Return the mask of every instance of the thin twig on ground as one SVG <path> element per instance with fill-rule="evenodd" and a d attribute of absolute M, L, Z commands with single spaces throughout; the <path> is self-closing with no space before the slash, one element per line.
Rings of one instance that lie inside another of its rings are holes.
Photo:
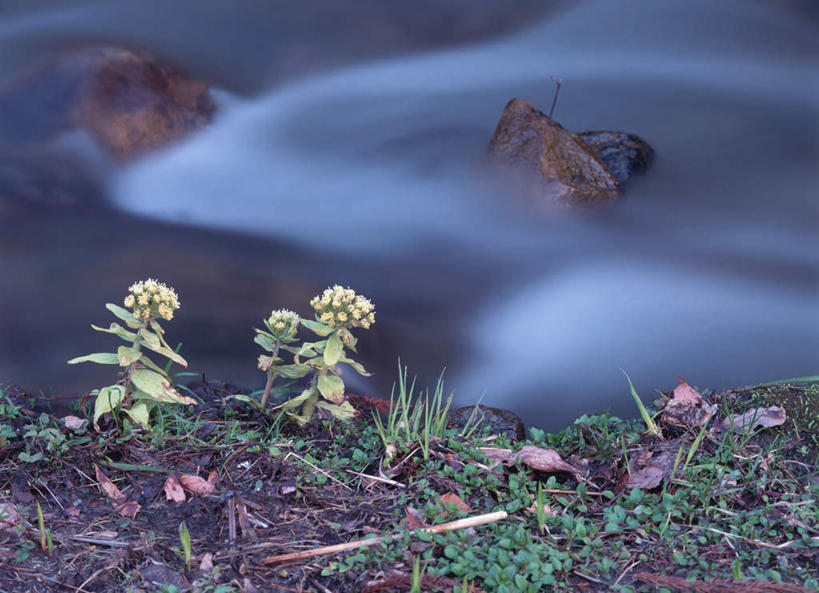
<path fill-rule="evenodd" d="M 322 547 L 309 550 L 266 557 L 262 561 L 263 565 L 268 565 L 316 557 L 373 545 L 380 543 L 387 535 Z M 467 528 L 485 524 L 504 519 L 508 516 L 504 510 L 453 521 L 421 529 L 427 533 L 442 533 L 448 531 Z"/>

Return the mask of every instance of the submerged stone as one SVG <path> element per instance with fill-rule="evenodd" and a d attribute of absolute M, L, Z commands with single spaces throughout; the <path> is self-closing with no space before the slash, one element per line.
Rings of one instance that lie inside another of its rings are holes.
<path fill-rule="evenodd" d="M 134 157 L 178 140 L 209 123 L 216 108 L 206 84 L 190 78 L 186 73 L 147 54 L 114 47 L 93 47 L 71 52 L 53 59 L 36 70 L 27 73 L 0 94 L 0 137 L 10 143 L 29 143 L 47 140 L 64 131 L 77 127 L 85 129 L 110 153 L 122 160 Z"/>

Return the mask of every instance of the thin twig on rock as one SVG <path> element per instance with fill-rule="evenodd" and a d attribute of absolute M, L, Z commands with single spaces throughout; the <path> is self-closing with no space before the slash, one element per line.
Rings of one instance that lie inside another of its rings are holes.
<path fill-rule="evenodd" d="M 549 114 L 549 118 L 553 120 L 553 115 L 556 108 L 559 93 L 562 83 L 562 79 L 558 79 L 551 75 L 551 80 L 556 84 L 556 88 L 550 110 Z"/>

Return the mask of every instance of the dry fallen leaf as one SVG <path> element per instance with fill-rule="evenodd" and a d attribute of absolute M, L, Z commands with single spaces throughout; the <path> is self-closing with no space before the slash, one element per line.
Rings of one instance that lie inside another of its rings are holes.
<path fill-rule="evenodd" d="M 164 486 L 164 490 L 166 494 L 166 499 L 171 500 L 178 503 L 185 502 L 186 498 L 182 486 L 177 478 L 174 474 L 170 474 L 167 479 Z"/>
<path fill-rule="evenodd" d="M 179 477 L 179 481 L 184 488 L 196 495 L 211 494 L 215 489 L 214 483 L 210 481 L 210 477 L 206 480 L 200 476 L 183 474 Z"/>
<path fill-rule="evenodd" d="M 127 498 L 111 480 L 101 471 L 99 467 L 95 464 L 96 477 L 104 492 L 111 502 L 117 512 L 121 515 L 133 519 L 142 507 L 135 501 L 127 501 Z"/>
<path fill-rule="evenodd" d="M 631 474 L 627 482 L 626 487 L 628 489 L 638 488 L 642 490 L 649 490 L 657 487 L 662 482 L 665 473 L 662 468 L 655 466 L 648 466 L 640 470 Z"/>
<path fill-rule="evenodd" d="M 80 430 L 86 425 L 88 421 L 72 415 L 68 415 L 63 418 L 64 424 L 68 429 L 76 430 Z"/>
<path fill-rule="evenodd" d="M 749 410 L 742 414 L 733 415 L 723 420 L 722 424 L 725 429 L 733 428 L 738 431 L 749 433 L 759 426 L 764 427 L 771 427 L 781 425 L 786 421 L 786 413 L 783 407 L 776 406 L 765 408 L 756 408 Z"/>
<path fill-rule="evenodd" d="M 407 527 L 407 529 L 413 530 L 422 528 L 426 526 L 426 521 L 423 514 L 410 506 L 405 506 L 405 518 L 400 521 L 401 524 Z"/>
<path fill-rule="evenodd" d="M 551 516 L 556 516 L 558 515 L 557 511 L 553 510 L 549 505 L 544 504 L 543 509 L 545 514 Z M 526 510 L 534 514 L 538 513 L 537 512 L 537 506 L 538 505 L 534 504 L 526 508 Z"/>
<path fill-rule="evenodd" d="M 578 469 L 563 460 L 557 452 L 552 449 L 546 449 L 532 445 L 526 445 L 519 451 L 514 453 L 508 449 L 488 447 L 479 449 L 488 457 L 500 461 L 507 465 L 513 464 L 519 459 L 527 466 L 538 471 L 551 473 L 564 472 L 574 475 L 577 479 L 582 481 L 582 475 Z"/>
<path fill-rule="evenodd" d="M 441 502 L 449 504 L 453 504 L 456 506 L 457 510 L 467 512 L 471 510 L 468 504 L 465 503 L 460 497 L 453 493 L 447 493 L 440 497 Z"/>
<path fill-rule="evenodd" d="M 699 427 L 707 422 L 716 410 L 716 406 L 710 405 L 703 400 L 701 395 L 680 377 L 681 382 L 673 391 L 673 398 L 668 401 L 663 409 L 662 420 L 668 424 L 680 427 Z"/>
<path fill-rule="evenodd" d="M 81 513 L 81 509 L 75 506 L 73 506 L 65 508 L 65 514 L 72 518 L 77 518 L 79 517 Z"/>
<path fill-rule="evenodd" d="M 678 405 L 698 406 L 702 401 L 702 396 L 688 384 L 685 380 L 680 377 L 681 382 L 673 391 L 673 397 L 669 404 Z"/>
<path fill-rule="evenodd" d="M 14 526 L 21 522 L 22 518 L 14 505 L 6 502 L 0 502 L 0 529 Z"/>
<path fill-rule="evenodd" d="M 203 571 L 209 571 L 213 569 L 213 553 L 204 553 L 200 562 L 199 569 Z"/>

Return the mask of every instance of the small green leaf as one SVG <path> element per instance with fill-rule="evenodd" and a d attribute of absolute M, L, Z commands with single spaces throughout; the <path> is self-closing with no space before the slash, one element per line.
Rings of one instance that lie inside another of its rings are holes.
<path fill-rule="evenodd" d="M 141 355 L 140 351 L 134 348 L 125 346 L 119 346 L 117 353 L 117 356 L 120 366 L 126 367 L 140 359 Z"/>
<path fill-rule="evenodd" d="M 196 404 L 195 400 L 179 394 L 162 375 L 152 370 L 144 369 L 139 369 L 131 373 L 131 380 L 136 387 L 147 394 L 153 399 L 157 401 L 169 403 Z"/>
<path fill-rule="evenodd" d="M 100 389 L 95 402 L 95 408 L 93 422 L 95 429 L 99 428 L 97 422 L 100 416 L 106 413 L 111 412 L 119 405 L 125 393 L 124 387 L 120 385 L 111 385 Z"/>
<path fill-rule="evenodd" d="M 273 408 L 274 410 L 283 409 L 288 410 L 297 407 L 306 401 L 315 394 L 315 390 L 311 388 L 306 389 L 298 396 Z"/>
<path fill-rule="evenodd" d="M 340 360 L 341 363 L 347 364 L 352 367 L 355 371 L 364 376 L 372 376 L 372 374 L 370 373 L 358 362 L 346 357 L 342 357 Z"/>
<path fill-rule="evenodd" d="M 256 329 L 257 333 L 258 332 L 253 341 L 258 344 L 271 353 L 274 350 L 273 343 L 274 342 L 273 337 L 266 333 L 260 330 Z"/>
<path fill-rule="evenodd" d="M 149 322 L 149 325 L 160 338 L 164 335 L 165 331 L 161 326 L 155 319 L 151 318 Z"/>
<path fill-rule="evenodd" d="M 343 344 L 337 332 L 334 332 L 328 337 L 323 355 L 325 364 L 328 366 L 332 366 L 337 363 L 343 353 Z"/>
<path fill-rule="evenodd" d="M 111 323 L 110 328 L 104 328 L 91 324 L 91 326 L 94 330 L 107 333 L 114 334 L 127 341 L 134 342 L 137 338 L 137 334 L 128 331 L 117 323 Z"/>
<path fill-rule="evenodd" d="M 96 353 L 74 358 L 67 361 L 68 364 L 75 364 L 83 362 L 93 362 L 99 364 L 119 364 L 119 360 L 117 354 L 113 353 Z"/>
<path fill-rule="evenodd" d="M 328 374 L 326 375 L 320 375 L 318 379 L 318 390 L 325 398 L 337 404 L 341 403 L 343 400 L 345 387 L 341 378 L 332 374 Z"/>
<path fill-rule="evenodd" d="M 143 339 L 141 343 L 148 348 L 153 351 L 163 355 L 184 367 L 187 367 L 187 363 L 185 359 L 171 349 L 159 344 L 159 340 L 157 336 L 151 332 L 144 331 L 142 337 L 148 339 Z"/>
<path fill-rule="evenodd" d="M 126 323 L 130 328 L 134 329 L 138 328 L 141 324 L 140 320 L 135 317 L 133 313 L 121 307 L 111 303 L 108 303 L 104 306 L 117 317 Z"/>
<path fill-rule="evenodd" d="M 305 327 L 309 329 L 321 337 L 326 337 L 335 330 L 335 329 L 323 323 L 305 319 L 301 319 L 301 324 Z"/>
<path fill-rule="evenodd" d="M 292 379 L 304 377 L 312 370 L 311 366 L 304 364 L 291 364 L 289 365 L 284 365 L 275 367 L 275 372 L 279 375 L 283 377 Z"/>
<path fill-rule="evenodd" d="M 327 410 L 336 418 L 344 420 L 350 419 L 356 416 L 357 412 L 353 406 L 349 402 L 345 401 L 338 405 L 322 401 L 318 401 L 316 405 Z"/>
<path fill-rule="evenodd" d="M 322 351 L 326 341 L 319 341 L 317 342 L 304 342 L 299 349 L 294 352 L 294 356 L 298 358 L 303 356 L 312 357 L 316 356 L 318 352 Z M 288 350 L 292 351 L 289 347 Z"/>
<path fill-rule="evenodd" d="M 159 336 L 147 329 L 143 329 L 140 333 L 140 336 L 145 344 L 150 348 L 155 351 L 162 346 L 160 341 Z"/>
<path fill-rule="evenodd" d="M 149 412 L 147 404 L 143 401 L 138 401 L 129 409 L 124 409 L 123 411 L 130 416 L 133 421 L 145 428 L 149 428 Z"/>
<path fill-rule="evenodd" d="M 357 340 L 348 329 L 344 328 L 340 328 L 338 333 L 344 345 L 348 348 L 354 352 L 356 352 L 356 348 Z"/>
<path fill-rule="evenodd" d="M 171 379 L 166 372 L 152 361 L 144 354 L 142 354 L 139 359 L 139 361 L 149 368 L 160 374 L 162 376 L 171 384 Z"/>

